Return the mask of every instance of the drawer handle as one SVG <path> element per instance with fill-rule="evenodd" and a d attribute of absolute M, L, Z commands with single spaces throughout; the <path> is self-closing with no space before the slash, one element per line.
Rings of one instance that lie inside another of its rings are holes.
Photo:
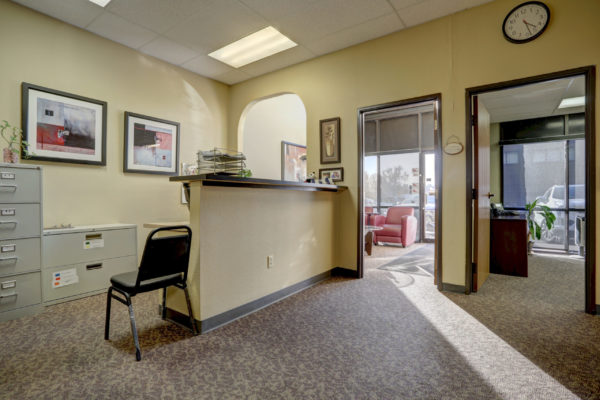
<path fill-rule="evenodd" d="M 17 185 L 4 184 L 0 184 L 0 189 L 12 189 L 12 191 L 16 191 L 17 189 Z"/>
<path fill-rule="evenodd" d="M 12 297 L 16 297 L 18 293 L 17 292 L 13 292 L 15 293 L 4 295 L 5 294 L 0 295 L 0 299 Z"/>
<path fill-rule="evenodd" d="M 5 225 L 12 224 L 17 225 L 18 222 L 16 221 L 0 221 L 0 225 Z"/>
<path fill-rule="evenodd" d="M 15 260 L 14 261 L 18 260 L 18 257 L 16 256 L 10 256 L 12 257 L 8 257 L 0 258 L 0 262 L 9 261 Z"/>
<path fill-rule="evenodd" d="M 94 264 L 86 265 L 86 269 L 89 270 L 99 269 L 102 268 L 102 263 L 96 263 Z"/>

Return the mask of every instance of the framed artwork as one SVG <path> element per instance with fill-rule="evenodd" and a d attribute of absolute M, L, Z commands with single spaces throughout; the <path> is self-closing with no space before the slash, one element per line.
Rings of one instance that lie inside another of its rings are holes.
<path fill-rule="evenodd" d="M 336 182 L 343 181 L 343 167 L 339 167 L 335 168 L 329 168 L 319 169 L 319 179 L 322 180 L 329 178 L 332 182 Z"/>
<path fill-rule="evenodd" d="M 307 174 L 306 157 L 306 146 L 283 141 L 281 142 L 281 179 L 284 181 L 295 181 L 304 182 Z"/>
<path fill-rule="evenodd" d="M 321 164 L 337 163 L 341 162 L 340 145 L 340 117 L 335 118 L 320 120 L 320 160 Z"/>
<path fill-rule="evenodd" d="M 129 172 L 153 174 L 178 175 L 180 123 L 142 115 L 129 112 L 125 112 L 124 147 L 124 172 Z"/>
<path fill-rule="evenodd" d="M 106 134 L 107 102 L 88 98 L 35 85 L 22 82 L 22 139 L 29 143 L 29 160 L 51 161 L 84 164 L 106 165 Z"/>

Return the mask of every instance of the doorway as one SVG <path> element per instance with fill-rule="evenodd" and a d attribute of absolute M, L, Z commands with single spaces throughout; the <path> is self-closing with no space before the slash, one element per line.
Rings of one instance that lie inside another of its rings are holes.
<path fill-rule="evenodd" d="M 541 229 L 544 223 L 540 223 L 541 237 L 533 243 L 538 250 L 566 253 L 580 253 L 584 255 L 585 297 L 584 304 L 586 313 L 595 314 L 595 211 L 593 206 L 595 202 L 595 147 L 594 133 L 595 67 L 585 67 L 534 77 L 471 88 L 466 90 L 467 130 L 467 175 L 467 260 L 466 271 L 467 293 L 477 290 L 483 282 L 481 276 L 487 274 L 485 250 L 489 251 L 489 224 L 486 232 L 484 217 L 478 214 L 486 197 L 504 206 L 507 213 L 523 215 L 526 203 L 546 207 L 557 219 L 551 229 Z M 486 169 L 480 165 L 485 164 L 486 150 L 478 142 L 485 141 L 486 132 L 480 135 L 481 124 L 477 117 L 481 107 L 490 112 L 492 121 L 501 121 L 496 128 L 489 131 L 488 139 L 492 138 L 487 155 L 499 168 L 497 175 L 488 180 L 490 190 L 485 193 L 476 187 L 493 174 L 494 167 Z M 494 158 L 494 134 L 499 145 Z M 580 101 L 579 105 L 571 103 L 576 98 Z M 538 207 L 535 215 L 541 213 Z"/>
<path fill-rule="evenodd" d="M 372 257 L 372 252 L 380 254 L 385 253 L 387 258 L 408 255 L 414 260 L 428 260 L 427 265 L 414 265 L 433 276 L 433 282 L 441 287 L 441 207 L 441 189 L 442 171 L 440 146 L 441 126 L 441 94 L 428 96 L 358 109 L 359 153 L 359 176 L 358 261 L 358 277 L 364 277 L 365 257 Z"/>

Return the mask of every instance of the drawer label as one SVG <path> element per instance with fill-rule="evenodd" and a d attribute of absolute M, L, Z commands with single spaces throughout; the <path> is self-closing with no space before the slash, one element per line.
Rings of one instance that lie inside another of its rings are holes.
<path fill-rule="evenodd" d="M 3 216 L 15 216 L 16 212 L 17 211 L 13 208 L 9 208 L 11 209 L 1 209 L 0 211 L 0 215 Z"/>
<path fill-rule="evenodd" d="M 79 279 L 75 267 L 70 269 L 54 272 L 52 276 L 52 287 L 57 288 L 78 283 Z"/>
<path fill-rule="evenodd" d="M 15 178 L 15 173 L 7 172 L 1 172 L 1 179 L 9 179 L 14 180 Z"/>
<path fill-rule="evenodd" d="M 0 252 L 2 253 L 11 252 L 15 252 L 16 250 L 16 244 L 11 244 L 9 245 L 2 245 L 0 248 Z"/>
<path fill-rule="evenodd" d="M 85 249 L 102 248 L 104 247 L 104 239 L 94 239 L 90 240 L 85 240 L 83 244 L 83 248 Z"/>

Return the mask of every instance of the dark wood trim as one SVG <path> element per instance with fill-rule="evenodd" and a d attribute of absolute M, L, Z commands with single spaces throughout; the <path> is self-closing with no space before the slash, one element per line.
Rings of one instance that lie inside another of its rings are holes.
<path fill-rule="evenodd" d="M 442 286 L 442 290 L 448 292 L 458 293 L 465 294 L 467 290 L 465 286 L 452 284 L 446 283 L 445 282 Z"/>
<path fill-rule="evenodd" d="M 470 294 L 473 283 L 472 271 L 473 255 L 472 243 L 473 233 L 472 207 L 473 171 L 473 127 L 471 93 L 467 90 L 465 96 L 465 119 L 466 123 L 465 134 L 465 148 L 466 170 L 466 191 L 465 195 L 466 201 L 466 233 L 465 238 L 466 242 L 465 259 L 465 294 Z"/>
<path fill-rule="evenodd" d="M 596 93 L 595 88 L 596 70 L 595 66 L 585 66 L 541 75 L 467 88 L 465 94 L 466 108 L 465 112 L 466 130 L 466 195 L 466 230 L 467 234 L 466 241 L 466 294 L 470 293 L 472 269 L 471 261 L 472 247 L 472 206 L 471 195 L 473 166 L 472 162 L 471 117 L 472 112 L 471 97 L 481 93 L 505 89 L 557 79 L 566 78 L 581 75 L 585 77 L 586 94 L 585 117 L 586 163 L 586 246 L 585 269 L 585 313 L 596 314 L 596 281 L 596 190 L 595 117 Z"/>
<path fill-rule="evenodd" d="M 356 271 L 340 267 L 336 267 L 331 270 L 331 276 L 335 276 L 352 278 L 356 278 Z"/>
<path fill-rule="evenodd" d="M 28 154 L 21 149 L 21 157 L 29 161 L 33 160 L 42 161 L 50 161 L 55 162 L 106 166 L 107 107 L 107 102 L 48 88 L 32 84 L 26 82 L 22 82 L 22 105 L 21 116 L 22 140 L 27 142 L 28 138 L 29 92 L 29 90 L 34 90 L 95 104 L 101 106 L 102 110 L 102 126 L 101 133 L 102 137 L 101 144 L 101 157 L 100 161 L 79 160 L 66 158 L 38 156 L 31 152 Z"/>
<path fill-rule="evenodd" d="M 252 188 L 275 189 L 284 190 L 315 191 L 335 192 L 339 192 L 347 190 L 347 186 L 341 186 L 329 184 L 323 184 L 287 181 L 253 178 L 246 178 L 240 177 L 208 174 L 204 175 L 175 176 L 169 178 L 169 181 L 190 183 L 191 182 L 201 182 L 203 186 L 214 186 L 229 187 Z"/>
<path fill-rule="evenodd" d="M 434 110 L 435 119 L 437 122 L 437 130 L 434 125 L 434 150 L 436 165 L 436 200 L 435 223 L 435 259 L 437 274 L 437 285 L 439 290 L 443 290 L 442 277 L 442 220 L 442 183 L 443 179 L 442 136 L 441 110 L 442 102 L 442 97 L 441 93 L 428 95 L 361 108 L 357 109 L 358 154 L 358 204 L 357 241 L 358 245 L 357 252 L 357 270 L 356 274 L 357 278 L 364 278 L 364 272 L 363 257 L 364 241 L 363 228 L 364 213 L 363 190 L 363 143 L 364 135 L 363 128 L 364 116 L 366 113 L 428 101 L 434 101 L 437 105 Z"/>

